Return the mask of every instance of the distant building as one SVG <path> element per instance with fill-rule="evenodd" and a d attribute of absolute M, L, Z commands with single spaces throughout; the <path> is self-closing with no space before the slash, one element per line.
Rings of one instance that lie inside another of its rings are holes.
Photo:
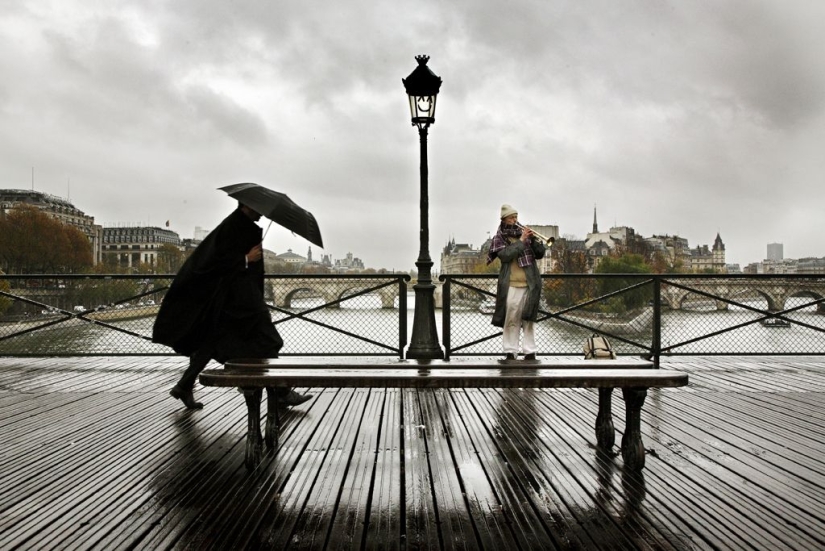
<path fill-rule="evenodd" d="M 675 266 L 680 262 L 684 265 L 684 258 L 690 255 L 690 250 L 688 240 L 678 236 L 658 235 L 643 239 L 654 252 L 658 252 L 663 255 L 670 266 Z"/>
<path fill-rule="evenodd" d="M 621 246 L 627 251 L 631 243 L 637 240 L 636 232 L 633 228 L 625 226 L 611 227 L 608 232 L 599 232 L 598 228 L 596 208 L 594 206 L 594 214 L 592 232 L 588 233 L 584 245 L 587 255 L 588 271 L 593 272 L 603 258 L 607 257 L 610 253 L 615 251 Z"/>
<path fill-rule="evenodd" d="M 193 240 L 199 242 L 204 240 L 211 230 L 205 229 L 197 225 L 194 229 Z"/>
<path fill-rule="evenodd" d="M 767 260 L 773 261 L 775 262 L 784 260 L 783 243 L 769 243 L 767 246 Z"/>
<path fill-rule="evenodd" d="M 445 274 L 467 274 L 474 273 L 482 263 L 486 264 L 486 251 L 482 254 L 481 249 L 474 249 L 471 244 L 466 244 L 456 243 L 454 237 L 446 244 L 441 253 L 440 264 L 440 273 Z"/>
<path fill-rule="evenodd" d="M 798 262 L 794 259 L 785 259 L 778 261 L 772 261 L 767 259 L 761 262 L 753 264 L 754 270 L 747 273 L 766 274 L 792 274 L 797 273 L 798 267 Z"/>
<path fill-rule="evenodd" d="M 179 236 L 176 232 L 163 228 L 150 226 L 106 227 L 102 229 L 102 253 L 104 262 L 111 263 L 123 268 L 137 268 L 141 263 L 153 268 L 157 265 L 158 255 L 161 246 L 169 244 L 180 249 L 182 243 Z"/>
<path fill-rule="evenodd" d="M 334 261 L 334 271 L 339 272 L 345 272 L 352 271 L 356 272 L 364 270 L 365 268 L 363 261 L 359 258 L 353 257 L 353 253 L 347 253 L 346 258 L 340 259 Z"/>
<path fill-rule="evenodd" d="M 300 255 L 295 253 L 289 248 L 287 252 L 276 255 L 275 259 L 280 262 L 288 264 L 299 264 L 301 265 L 308 261 L 306 258 Z"/>
<path fill-rule="evenodd" d="M 37 208 L 67 225 L 73 226 L 80 230 L 89 239 L 94 264 L 101 262 L 102 228 L 94 223 L 94 217 L 87 215 L 82 211 L 76 208 L 70 201 L 56 196 L 33 190 L 0 189 L 0 217 L 4 216 L 10 210 L 19 205 L 29 205 Z"/>
<path fill-rule="evenodd" d="M 678 236 L 656 235 L 643 239 L 650 249 L 663 255 L 671 267 L 681 264 L 682 271 L 696 273 L 708 271 L 719 273 L 725 273 L 729 270 L 725 260 L 725 246 L 718 232 L 713 246 L 701 245 L 691 249 L 687 239 Z"/>
<path fill-rule="evenodd" d="M 825 258 L 809 258 L 798 259 L 797 264 L 797 273 L 804 274 L 825 274 Z"/>
<path fill-rule="evenodd" d="M 711 249 L 706 245 L 702 245 L 690 250 L 688 255 L 684 257 L 684 267 L 686 271 L 695 273 L 708 272 L 725 273 L 726 269 L 725 256 L 725 246 L 718 232 L 713 245 Z"/>

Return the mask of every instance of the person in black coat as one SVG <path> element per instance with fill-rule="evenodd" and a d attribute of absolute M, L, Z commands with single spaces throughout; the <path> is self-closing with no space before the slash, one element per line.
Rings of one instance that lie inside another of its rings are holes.
<path fill-rule="evenodd" d="M 178 353 L 190 357 L 189 365 L 178 382 L 170 391 L 170 395 L 181 400 L 188 409 L 195 409 L 203 406 L 193 398 L 193 388 L 198 376 L 212 358 L 222 363 L 234 358 L 275 358 L 284 343 L 272 322 L 263 294 L 264 269 L 261 228 L 255 223 L 262 215 L 240 202 L 238 208 L 219 224 L 203 241 L 181 267 L 162 302 L 153 329 L 153 341 L 171 347 Z M 284 405 L 297 405 L 310 399 L 311 395 L 302 395 L 285 388 L 279 398 Z"/>

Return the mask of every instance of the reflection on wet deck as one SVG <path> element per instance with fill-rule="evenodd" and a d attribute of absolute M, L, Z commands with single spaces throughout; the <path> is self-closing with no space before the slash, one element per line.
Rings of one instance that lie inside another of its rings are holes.
<path fill-rule="evenodd" d="M 246 427 L 244 398 L 232 389 L 198 389 L 206 409 L 189 413 L 165 393 L 184 364 L 179 358 L 0 358 L 0 549 L 223 549 L 227 548 L 506 549 L 824 549 L 825 545 L 825 368 L 817 358 L 698 358 L 666 361 L 663 367 L 689 372 L 691 384 L 685 389 L 650 390 L 643 412 L 643 434 L 648 456 L 643 474 L 624 471 L 621 457 L 596 451 L 593 429 L 597 403 L 596 390 L 420 390 L 314 389 L 314 400 L 284 415 L 279 453 L 269 453 L 256 471 L 248 474 L 242 465 Z M 617 398 L 613 405 L 619 439 L 623 424 L 623 401 Z"/>

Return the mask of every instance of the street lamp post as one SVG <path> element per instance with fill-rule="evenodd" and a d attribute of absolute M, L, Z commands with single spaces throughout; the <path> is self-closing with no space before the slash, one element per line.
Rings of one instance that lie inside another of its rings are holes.
<path fill-rule="evenodd" d="M 420 248 L 417 262 L 418 276 L 417 282 L 414 286 L 415 296 L 415 307 L 411 341 L 406 357 L 410 359 L 441 359 L 445 356 L 438 342 L 438 336 L 435 321 L 434 286 L 432 282 L 431 268 L 433 264 L 429 252 L 428 195 L 427 135 L 429 126 L 435 122 L 435 112 L 436 100 L 442 81 L 427 66 L 429 56 L 421 55 L 416 57 L 418 65 L 406 79 L 402 79 L 409 99 L 412 120 L 412 124 L 418 127 L 420 140 Z"/>

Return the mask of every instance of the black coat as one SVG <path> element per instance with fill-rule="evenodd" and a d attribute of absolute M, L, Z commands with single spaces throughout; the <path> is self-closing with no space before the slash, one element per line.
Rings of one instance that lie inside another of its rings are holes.
<path fill-rule="evenodd" d="M 233 358 L 276 357 L 283 342 L 272 324 L 263 293 L 263 261 L 251 263 L 246 267 L 245 256 L 262 238 L 262 229 L 238 208 L 219 224 L 203 241 L 181 267 L 162 302 L 153 329 L 153 341 L 170 346 L 177 352 L 188 356 L 206 347 L 210 348 L 212 357 L 221 362 Z"/>

